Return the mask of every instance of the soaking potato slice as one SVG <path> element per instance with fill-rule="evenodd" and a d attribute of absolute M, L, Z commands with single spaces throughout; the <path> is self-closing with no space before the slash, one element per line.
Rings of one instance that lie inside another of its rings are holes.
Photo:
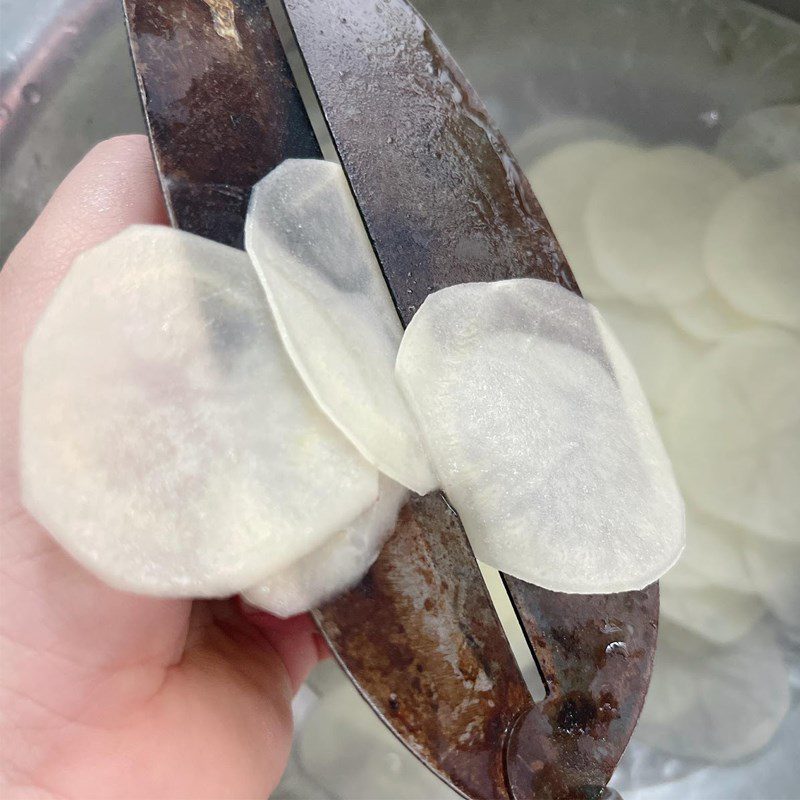
<path fill-rule="evenodd" d="M 394 365 L 403 330 L 343 171 L 338 165 L 318 160 L 287 160 L 254 187 L 247 218 L 245 236 L 246 245 L 265 290 L 287 352 L 317 403 L 369 461 L 390 477 L 423 495 L 436 487 L 436 481 L 421 442 L 417 426 L 394 379 Z"/>
<path fill-rule="evenodd" d="M 28 509 L 78 561 L 116 588 L 172 596 L 212 596 L 233 593 L 305 555 L 364 511 L 378 496 L 378 474 L 316 407 L 285 354 L 258 281 L 244 252 L 165 227 L 135 226 L 79 257 L 54 295 L 26 348 L 21 413 L 22 496 Z"/>
<path fill-rule="evenodd" d="M 651 406 L 659 412 L 669 408 L 679 378 L 700 355 L 701 347 L 677 328 L 668 314 L 657 308 L 637 305 L 625 300 L 612 301 L 600 301 L 597 305 L 605 320 L 621 343 L 635 368 Z"/>
<path fill-rule="evenodd" d="M 593 301 L 599 298 L 613 296 L 617 294 L 598 273 L 587 239 L 584 218 L 589 194 L 597 179 L 613 162 L 637 152 L 637 147 L 619 142 L 602 139 L 576 142 L 559 147 L 533 164 L 527 171 L 531 185 L 551 224 L 584 295 Z"/>
<path fill-rule="evenodd" d="M 716 151 L 719 156 L 735 165 L 742 174 L 751 175 L 776 168 L 791 162 L 800 162 L 800 104 L 782 104 L 755 110 L 741 117 L 727 130 L 721 134 L 717 143 Z"/>
<path fill-rule="evenodd" d="M 763 538 L 751 537 L 744 542 L 743 552 L 748 571 L 753 585 L 765 604 L 784 625 L 796 632 L 800 632 L 800 545 L 767 540 Z"/>
<path fill-rule="evenodd" d="M 723 297 L 740 312 L 761 320 L 800 329 L 800 162 L 751 179 L 729 194 L 716 211 L 710 222 L 705 243 L 705 259 L 710 279 Z"/>
<path fill-rule="evenodd" d="M 558 148 L 578 142 L 601 139 L 630 144 L 634 144 L 634 137 L 621 127 L 606 120 L 594 117 L 573 116 L 565 117 L 553 117 L 530 127 L 513 144 L 513 151 L 520 163 L 529 165 Z"/>
<path fill-rule="evenodd" d="M 658 579 L 675 561 L 683 547 L 684 525 L 682 501 L 646 401 L 625 355 L 589 304 L 556 284 L 530 279 L 455 286 L 430 295 L 410 323 L 398 354 L 397 375 L 422 427 L 430 455 L 449 498 L 459 514 L 478 558 L 495 568 L 548 589 L 566 592 L 610 592 L 641 588 Z"/>
<path fill-rule="evenodd" d="M 381 475 L 379 497 L 375 503 L 345 528 L 328 539 L 320 546 L 284 569 L 266 576 L 258 584 L 243 593 L 245 600 L 258 607 L 282 617 L 293 616 L 314 607 L 346 590 L 359 581 L 376 559 L 383 544 L 393 530 L 401 507 L 409 495 L 405 487 Z"/>
<path fill-rule="evenodd" d="M 753 325 L 755 321 L 733 308 L 713 289 L 708 289 L 700 296 L 684 304 L 673 306 L 669 310 L 675 323 L 689 335 L 704 343 L 716 343 L 728 335 Z"/>
<path fill-rule="evenodd" d="M 639 739 L 674 755 L 723 763 L 755 753 L 770 740 L 790 707 L 789 673 L 782 653 L 768 624 L 759 624 L 733 645 L 721 647 L 711 645 L 688 632 L 665 621 L 660 625 L 659 640 L 651 682 L 637 729 Z"/>
<path fill-rule="evenodd" d="M 800 404 L 800 340 L 793 334 L 776 329 L 756 328 L 731 336 L 704 356 L 681 383 L 666 424 L 666 437 L 680 482 L 688 497 L 709 514 L 769 537 L 800 542 Z"/>
<path fill-rule="evenodd" d="M 703 263 L 703 243 L 708 220 L 722 197 L 740 180 L 732 169 L 714 157 L 698 149 L 685 146 L 669 146 L 644 153 L 637 153 L 612 163 L 597 180 L 586 209 L 587 235 L 598 271 L 621 295 L 637 302 L 671 305 L 686 303 L 700 296 L 708 286 Z"/>
<path fill-rule="evenodd" d="M 711 585 L 693 587 L 672 584 L 670 572 L 665 575 L 660 584 L 660 613 L 662 617 L 716 644 L 729 644 L 743 637 L 764 614 L 764 605 L 756 596 Z"/>

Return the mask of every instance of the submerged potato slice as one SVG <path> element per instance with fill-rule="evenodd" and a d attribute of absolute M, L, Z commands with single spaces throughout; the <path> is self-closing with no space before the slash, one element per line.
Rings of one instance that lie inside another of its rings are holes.
<path fill-rule="evenodd" d="M 383 475 L 380 480 L 380 493 L 377 501 L 343 530 L 335 534 L 317 548 L 282 570 L 265 576 L 259 584 L 242 593 L 246 601 L 280 617 L 288 617 L 307 611 L 351 587 L 361 579 L 377 557 L 383 544 L 393 530 L 400 509 L 408 497 L 408 490 Z"/>
<path fill-rule="evenodd" d="M 663 578 L 660 584 L 660 612 L 662 617 L 716 644 L 727 644 L 743 637 L 764 614 L 764 605 L 756 596 L 710 585 L 691 587 L 684 585 L 673 585 L 670 571 Z"/>
<path fill-rule="evenodd" d="M 601 139 L 572 143 L 558 148 L 534 163 L 527 171 L 531 185 L 549 220 L 585 297 L 593 301 L 600 298 L 617 294 L 598 273 L 587 238 L 584 217 L 589 195 L 597 179 L 613 162 L 639 151 L 636 147 L 615 141 Z"/>
<path fill-rule="evenodd" d="M 753 111 L 740 118 L 727 130 L 720 135 L 717 145 L 716 151 L 719 156 L 732 163 L 745 175 L 751 175 L 785 165 L 791 162 L 800 162 L 800 104 L 783 104 L 764 108 Z"/>
<path fill-rule="evenodd" d="M 638 739 L 674 755 L 723 763 L 755 753 L 769 742 L 790 707 L 789 673 L 782 653 L 768 624 L 759 624 L 733 645 L 722 647 L 714 646 L 665 621 L 660 625 L 658 646 L 651 683 L 637 729 Z"/>
<path fill-rule="evenodd" d="M 670 405 L 678 379 L 699 356 L 701 351 L 700 347 L 678 329 L 668 315 L 660 309 L 640 306 L 624 301 L 605 301 L 598 303 L 598 308 L 620 342 L 635 368 L 651 406 L 658 411 L 665 411 Z"/>
<path fill-rule="evenodd" d="M 800 162 L 748 180 L 730 194 L 719 207 L 710 222 L 705 244 L 705 258 L 709 277 L 722 296 L 735 308 L 751 317 L 800 329 Z"/>
<path fill-rule="evenodd" d="M 688 497 L 708 513 L 754 532 L 774 538 L 800 542 L 800 412 L 800 341 L 793 334 L 775 329 L 755 328 L 732 336 L 712 350 L 695 365 L 677 391 L 674 405 L 667 419 L 666 437 L 680 482 Z"/>
<path fill-rule="evenodd" d="M 621 295 L 638 302 L 671 305 L 686 303 L 700 296 L 708 286 L 703 263 L 703 244 L 707 222 L 721 198 L 737 184 L 738 178 L 732 169 L 711 155 L 687 146 L 670 146 L 643 153 L 634 154 L 613 163 L 598 179 L 587 205 L 586 216 L 587 234 L 598 271 Z"/>
<path fill-rule="evenodd" d="M 555 284 L 529 279 L 457 286 L 430 295 L 409 325 L 398 355 L 397 374 L 423 429 L 430 454 L 448 497 L 460 515 L 478 558 L 495 568 L 551 590 L 567 592 L 615 592 L 647 586 L 672 565 L 682 549 L 684 533 L 683 505 L 646 401 L 625 355 L 588 303 Z"/>
<path fill-rule="evenodd" d="M 245 230 L 246 245 L 264 287 L 286 349 L 313 397 L 338 428 L 343 431 L 365 458 L 390 477 L 422 495 L 436 487 L 436 481 L 421 442 L 418 429 L 394 378 L 394 365 L 403 330 L 343 171 L 338 165 L 318 160 L 287 160 L 255 186 L 251 199 Z"/>
<path fill-rule="evenodd" d="M 39 322 L 25 353 L 21 419 L 22 496 L 29 511 L 83 564 L 114 587 L 158 595 L 207 596 L 231 594 L 304 555 L 375 502 L 378 475 L 316 407 L 285 354 L 256 276 L 245 253 L 166 227 L 136 226 L 77 258 Z"/>
<path fill-rule="evenodd" d="M 531 164 L 536 160 L 545 156 L 557 148 L 577 142 L 602 139 L 623 143 L 634 144 L 634 137 L 618 125 L 599 118 L 578 116 L 555 117 L 530 127 L 513 145 L 513 150 L 519 162 L 523 164 Z"/>
<path fill-rule="evenodd" d="M 753 537 L 744 541 L 743 553 L 752 584 L 766 605 L 784 625 L 796 631 L 800 631 L 800 546 Z"/>
<path fill-rule="evenodd" d="M 675 323 L 688 334 L 705 343 L 714 343 L 731 334 L 753 325 L 754 321 L 734 309 L 713 290 L 709 289 L 697 298 L 681 305 L 673 306 L 669 310 Z"/>

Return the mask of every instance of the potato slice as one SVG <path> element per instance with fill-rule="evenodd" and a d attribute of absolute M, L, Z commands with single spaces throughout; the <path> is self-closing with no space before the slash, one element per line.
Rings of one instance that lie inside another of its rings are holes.
<path fill-rule="evenodd" d="M 529 127 L 521 137 L 514 142 L 513 149 L 518 161 L 523 164 L 531 164 L 536 160 L 547 155 L 557 148 L 578 142 L 601 139 L 630 144 L 635 144 L 635 138 L 621 127 L 606 120 L 593 117 L 571 116 L 567 117 L 555 117 Z"/>
<path fill-rule="evenodd" d="M 800 162 L 749 180 L 732 192 L 719 207 L 710 222 L 705 243 L 705 257 L 708 273 L 713 284 L 730 305 L 751 317 L 800 329 Z"/>
<path fill-rule="evenodd" d="M 637 147 L 614 141 L 601 139 L 578 142 L 559 147 L 533 164 L 526 172 L 533 188 L 551 224 L 585 297 L 593 302 L 598 298 L 612 297 L 617 294 L 598 273 L 587 239 L 584 218 L 588 197 L 598 177 L 614 162 L 639 151 Z"/>
<path fill-rule="evenodd" d="M 494 283 L 458 285 L 430 295 L 409 325 L 398 355 L 397 374 L 422 427 L 430 453 L 448 497 L 460 515 L 478 558 L 495 568 L 548 589 L 565 592 L 615 592 L 647 586 L 674 563 L 683 547 L 684 525 L 682 501 L 647 404 L 628 361 L 589 303 L 557 285 L 528 278 Z"/>
<path fill-rule="evenodd" d="M 721 134 L 717 143 L 716 152 L 720 157 L 732 163 L 742 174 L 751 175 L 776 168 L 791 162 L 800 162 L 800 104 L 785 104 L 758 109 L 741 117 L 727 130 Z"/>
<path fill-rule="evenodd" d="M 715 644 L 728 644 L 736 641 L 746 634 L 764 614 L 764 605 L 757 597 L 732 590 L 709 585 L 694 587 L 671 583 L 671 570 L 663 577 L 660 587 L 660 612 L 662 617 L 690 631 Z"/>
<path fill-rule="evenodd" d="M 800 632 L 800 545 L 769 541 L 763 538 L 749 537 L 743 544 L 743 554 L 752 583 L 765 604 L 782 623 L 796 632 Z"/>
<path fill-rule="evenodd" d="M 288 160 L 260 181 L 253 190 L 245 230 L 246 245 L 265 290 L 284 345 L 308 389 L 324 412 L 370 462 L 391 478 L 423 495 L 436 487 L 436 481 L 421 442 L 418 428 L 394 379 L 394 365 L 403 330 L 343 171 L 338 165 L 318 160 Z"/>
<path fill-rule="evenodd" d="M 621 343 L 636 370 L 650 404 L 656 411 L 665 411 L 670 405 L 679 378 L 699 357 L 702 351 L 700 346 L 678 329 L 668 314 L 657 308 L 637 305 L 624 300 L 616 301 L 602 301 L 597 305 L 605 320 Z"/>
<path fill-rule="evenodd" d="M 78 257 L 39 322 L 25 353 L 21 419 L 22 493 L 27 508 L 80 562 L 114 587 L 145 593 L 170 596 L 213 596 L 233 593 L 306 554 L 369 507 L 377 496 L 377 473 L 315 406 L 285 354 L 258 281 L 245 253 L 166 227 L 136 226 Z"/>
<path fill-rule="evenodd" d="M 709 289 L 697 298 L 684 304 L 671 307 L 669 311 L 676 324 L 689 335 L 704 343 L 716 343 L 728 335 L 742 330 L 754 324 L 754 320 L 734 310 L 715 290 Z"/>
<path fill-rule="evenodd" d="M 703 262 L 703 244 L 707 222 L 721 198 L 735 186 L 739 179 L 732 169 L 711 155 L 687 146 L 670 146 L 644 153 L 634 154 L 613 163 L 598 179 L 587 205 L 586 216 L 587 235 L 599 273 L 623 296 L 638 302 L 671 305 L 686 303 L 702 295 L 708 285 Z"/>
<path fill-rule="evenodd" d="M 243 593 L 244 599 L 253 605 L 281 617 L 290 617 L 315 607 L 355 585 L 364 575 L 377 557 L 383 544 L 394 529 L 398 514 L 409 494 L 406 489 L 385 476 L 380 477 L 380 494 L 376 502 L 343 530 L 335 534 L 317 548 L 282 570 L 264 577 L 258 584 Z"/>
<path fill-rule="evenodd" d="M 709 514 L 769 537 L 800 542 L 800 409 L 800 342 L 794 335 L 777 329 L 755 328 L 730 337 L 701 359 L 680 386 L 666 425 L 666 438 L 680 482 L 688 497 Z"/>
<path fill-rule="evenodd" d="M 731 646 L 716 647 L 667 622 L 662 621 L 651 684 L 637 728 L 637 737 L 642 741 L 677 756 L 723 763 L 755 753 L 767 744 L 790 708 L 789 673 L 782 653 L 769 624 L 755 625 L 747 635 Z"/>

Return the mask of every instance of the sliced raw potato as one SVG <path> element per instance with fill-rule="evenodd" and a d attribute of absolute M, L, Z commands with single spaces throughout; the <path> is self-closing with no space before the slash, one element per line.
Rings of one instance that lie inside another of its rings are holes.
<path fill-rule="evenodd" d="M 328 795 L 351 800 L 457 800 L 456 794 L 423 765 L 389 730 L 360 696 L 349 681 L 343 680 L 340 685 L 326 694 L 312 710 L 300 732 L 295 746 L 298 759 L 306 774 L 324 786 Z"/>
<path fill-rule="evenodd" d="M 306 554 L 370 506 L 377 496 L 378 474 L 316 407 L 285 354 L 258 281 L 245 253 L 166 227 L 135 226 L 79 257 L 51 300 L 26 348 L 21 413 L 21 477 L 24 502 L 33 515 L 85 566 L 115 587 L 159 595 L 210 596 L 233 593 Z"/>
<path fill-rule="evenodd" d="M 614 162 L 639 151 L 636 146 L 605 139 L 574 142 L 558 148 L 534 163 L 527 171 L 531 185 L 549 220 L 585 297 L 591 301 L 616 294 L 597 271 L 587 239 L 584 218 L 589 195 L 598 177 Z"/>
<path fill-rule="evenodd" d="M 751 317 L 800 329 L 800 162 L 749 180 L 730 193 L 718 208 L 709 225 L 705 245 L 705 257 L 709 277 L 722 296 L 735 308 Z"/>
<path fill-rule="evenodd" d="M 551 590 L 567 592 L 615 592 L 647 586 L 675 562 L 684 544 L 683 505 L 647 404 L 630 365 L 620 347 L 588 303 L 555 284 L 529 279 L 493 283 L 458 285 L 430 295 L 410 323 L 398 354 L 397 375 L 417 415 L 444 489 L 459 514 L 479 559 L 498 569 Z"/>
<path fill-rule="evenodd" d="M 729 335 L 752 325 L 754 321 L 734 309 L 713 289 L 709 289 L 695 299 L 681 305 L 673 306 L 669 310 L 675 323 L 688 334 L 705 343 L 714 343 Z"/>
<path fill-rule="evenodd" d="M 602 119 L 587 117 L 556 117 L 531 127 L 514 143 L 513 150 L 521 164 L 530 164 L 559 147 L 581 141 L 602 139 L 631 144 L 635 143 L 634 137 L 618 125 Z"/>
<path fill-rule="evenodd" d="M 421 442 L 419 432 L 392 373 L 403 330 L 343 171 L 337 164 L 316 160 L 287 160 L 260 182 L 253 189 L 245 230 L 246 245 L 265 290 L 285 346 L 300 375 L 320 407 L 369 461 L 390 477 L 423 495 L 436 487 L 436 481 Z"/>
<path fill-rule="evenodd" d="M 725 645 L 743 637 L 764 614 L 764 605 L 757 597 L 732 590 L 709 585 L 694 587 L 671 583 L 671 571 L 663 577 L 660 586 L 660 612 L 662 617 L 689 630 L 713 643 Z"/>
<path fill-rule="evenodd" d="M 254 605 L 281 617 L 290 617 L 315 607 L 346 590 L 358 582 L 376 559 L 383 544 L 394 529 L 398 514 L 408 495 L 408 490 L 383 475 L 380 480 L 380 493 L 376 502 L 345 528 L 331 537 L 320 546 L 281 571 L 268 575 L 256 586 L 243 593 L 244 599 Z"/>
<path fill-rule="evenodd" d="M 750 112 L 739 119 L 727 130 L 720 135 L 717 145 L 716 151 L 719 156 L 733 163 L 740 172 L 749 175 L 779 167 L 791 162 L 800 162 L 800 104 L 786 104 L 767 107 Z"/>
<path fill-rule="evenodd" d="M 800 546 L 751 537 L 746 540 L 743 547 L 744 557 L 753 586 L 767 606 L 783 624 L 800 632 Z"/>
<path fill-rule="evenodd" d="M 789 672 L 770 625 L 758 624 L 732 646 L 716 647 L 667 622 L 662 622 L 651 683 L 637 729 L 639 739 L 676 756 L 724 763 L 755 753 L 769 742 L 790 707 Z"/>
<path fill-rule="evenodd" d="M 666 438 L 681 486 L 698 507 L 712 515 L 766 536 L 800 543 L 800 412 L 800 340 L 793 334 L 776 329 L 755 328 L 732 336 L 705 355 L 689 373 L 676 392 L 675 403 L 667 419 Z"/>
<path fill-rule="evenodd" d="M 670 405 L 678 379 L 700 355 L 701 347 L 681 331 L 664 311 L 653 307 L 641 306 L 623 300 L 619 301 L 601 301 L 597 305 L 605 320 L 621 343 L 635 368 L 651 406 L 658 411 L 665 411 Z"/>
<path fill-rule="evenodd" d="M 686 527 L 687 541 L 681 562 L 706 579 L 707 585 L 725 588 L 743 593 L 753 593 L 754 587 L 745 556 L 745 546 L 748 536 L 745 531 L 723 520 L 706 515 L 687 505 L 686 512 Z"/>
<path fill-rule="evenodd" d="M 643 153 L 637 153 L 616 161 L 598 178 L 587 205 L 586 216 L 587 235 L 598 271 L 621 295 L 638 302 L 670 305 L 683 304 L 701 296 L 708 286 L 703 263 L 703 244 L 707 222 L 721 198 L 735 186 L 739 179 L 732 169 L 711 155 L 687 146 L 670 146 Z"/>

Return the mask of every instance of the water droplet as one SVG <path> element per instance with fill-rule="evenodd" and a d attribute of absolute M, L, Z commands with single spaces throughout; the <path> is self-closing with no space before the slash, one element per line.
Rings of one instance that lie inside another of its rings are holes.
<path fill-rule="evenodd" d="M 628 653 L 628 648 L 625 642 L 619 641 L 615 641 L 607 645 L 605 649 L 606 654 L 613 654 L 618 653 L 627 659 Z"/>
<path fill-rule="evenodd" d="M 30 83 L 32 84 L 27 84 L 22 88 L 21 93 L 22 99 L 26 102 L 32 105 L 36 105 L 41 101 L 42 97 L 41 91 L 39 89 L 36 84 Z"/>
<path fill-rule="evenodd" d="M 394 139 L 392 136 L 388 136 L 386 140 L 387 144 L 391 145 L 392 144 L 394 143 Z"/>
<path fill-rule="evenodd" d="M 711 109 L 700 114 L 699 117 L 700 121 L 710 128 L 716 126 L 719 122 L 719 111 L 715 109 Z"/>
<path fill-rule="evenodd" d="M 407 307 L 409 313 L 414 313 L 416 310 L 416 306 L 414 305 L 410 305 Z"/>

